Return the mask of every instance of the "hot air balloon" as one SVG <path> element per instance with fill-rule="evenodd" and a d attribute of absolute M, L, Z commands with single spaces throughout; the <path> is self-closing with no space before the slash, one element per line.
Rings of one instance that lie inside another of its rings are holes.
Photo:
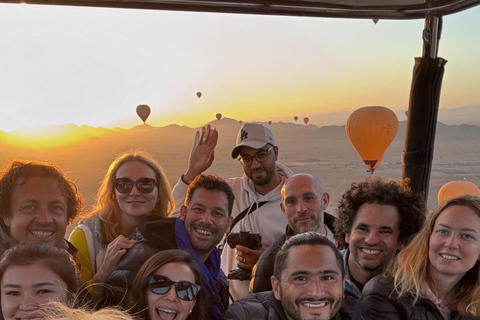
<path fill-rule="evenodd" d="M 304 123 L 307 124 L 308 124 L 309 120 L 309 118 L 307 117 L 304 118 Z"/>
<path fill-rule="evenodd" d="M 298 120 L 298 116 L 294 116 L 294 120 L 297 121 Z"/>
<path fill-rule="evenodd" d="M 239 124 L 242 124 L 243 121 L 241 120 L 239 120 Z"/>
<path fill-rule="evenodd" d="M 221 113 L 217 113 L 216 116 L 216 118 L 219 122 L 221 120 L 222 116 L 222 114 Z"/>
<path fill-rule="evenodd" d="M 378 23 L 379 19 L 373 19 L 374 24 L 376 25 Z"/>
<path fill-rule="evenodd" d="M 196 94 L 198 98 L 201 98 L 202 94 L 202 92 L 197 92 Z"/>
<path fill-rule="evenodd" d="M 438 203 L 440 203 L 447 199 L 454 197 L 468 194 L 469 195 L 473 195 L 480 196 L 480 188 L 473 183 L 468 181 L 459 180 L 457 181 L 451 181 L 443 185 L 440 189 L 438 193 Z"/>
<path fill-rule="evenodd" d="M 370 106 L 361 108 L 353 112 L 348 119 L 346 126 L 346 134 L 351 144 L 362 159 L 368 168 L 367 173 L 372 174 L 381 161 L 385 151 L 394 139 L 397 133 L 398 127 L 398 120 L 394 112 L 387 108 L 379 106 Z"/>
<path fill-rule="evenodd" d="M 136 109 L 137 114 L 142 120 L 145 123 L 149 116 L 151 111 L 150 107 L 148 105 L 140 104 L 142 105 L 138 105 Z"/>
<path fill-rule="evenodd" d="M 268 121 L 268 124 L 271 125 L 272 123 L 272 121 Z"/>

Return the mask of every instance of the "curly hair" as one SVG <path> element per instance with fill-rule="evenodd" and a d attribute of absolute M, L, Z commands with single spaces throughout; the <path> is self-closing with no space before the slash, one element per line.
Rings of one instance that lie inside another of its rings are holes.
<path fill-rule="evenodd" d="M 351 230 L 359 209 L 364 204 L 392 205 L 396 207 L 399 213 L 400 227 L 399 244 L 406 245 L 413 236 L 420 230 L 424 223 L 428 212 L 426 206 L 424 199 L 420 194 L 413 193 L 407 185 L 391 179 L 387 181 L 377 178 L 369 178 L 364 181 L 352 183 L 351 187 L 345 191 L 341 199 L 337 208 L 337 218 L 335 221 L 335 238 L 338 244 L 339 249 L 344 249 L 349 246 L 345 241 L 345 235 L 350 234 Z"/>
<path fill-rule="evenodd" d="M 44 320 L 134 320 L 138 319 L 132 316 L 125 311 L 111 307 L 105 308 L 98 310 L 91 310 L 84 307 L 82 308 L 77 308 L 73 309 L 60 303 L 56 302 L 51 302 L 46 309 L 40 310 L 40 314 Z"/>
<path fill-rule="evenodd" d="M 12 162 L 3 169 L 0 175 L 0 225 L 5 230 L 9 229 L 5 225 L 3 217 L 11 216 L 11 206 L 13 191 L 16 186 L 25 184 L 30 177 L 50 178 L 57 179 L 59 187 L 65 197 L 67 204 L 67 215 L 68 223 L 71 223 L 83 209 L 83 199 L 74 182 L 68 178 L 64 172 L 57 166 L 52 163 L 31 161 L 16 160 Z"/>
<path fill-rule="evenodd" d="M 174 210 L 175 204 L 169 181 L 168 181 L 163 169 L 157 161 L 153 159 L 150 155 L 140 150 L 127 152 L 117 157 L 111 164 L 102 181 L 96 197 L 96 202 L 92 211 L 82 216 L 83 220 L 98 215 L 102 224 L 101 236 L 105 244 L 112 242 L 117 236 L 121 234 L 121 212 L 117 201 L 114 196 L 115 193 L 114 184 L 117 172 L 122 164 L 132 161 L 138 161 L 145 164 L 154 171 L 158 185 L 158 202 L 153 210 L 152 215 L 163 217 L 167 216 Z"/>
<path fill-rule="evenodd" d="M 439 204 L 429 216 L 421 231 L 416 235 L 406 248 L 400 252 L 397 259 L 392 260 L 392 266 L 388 269 L 388 273 L 394 280 L 395 289 L 400 296 L 408 294 L 413 296 L 415 304 L 419 298 L 424 298 L 421 293 L 421 287 L 425 282 L 431 288 L 434 293 L 438 292 L 438 286 L 436 282 L 429 272 L 430 268 L 429 251 L 430 239 L 438 216 L 446 209 L 453 206 L 463 206 L 471 209 L 480 217 L 480 197 L 468 195 L 448 199 Z M 463 276 L 454 288 L 456 292 L 452 304 L 449 308 L 456 311 L 461 315 L 471 316 L 476 317 L 480 317 L 480 261 L 477 261 L 473 267 Z"/>

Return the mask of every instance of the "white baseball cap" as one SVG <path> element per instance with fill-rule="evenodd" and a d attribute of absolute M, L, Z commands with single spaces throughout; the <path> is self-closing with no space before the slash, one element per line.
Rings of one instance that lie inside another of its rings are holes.
<path fill-rule="evenodd" d="M 244 123 L 240 129 L 237 135 L 236 142 L 236 146 L 232 152 L 232 158 L 235 159 L 238 157 L 240 147 L 244 146 L 249 147 L 256 149 L 259 149 L 263 147 L 268 144 L 275 146 L 276 145 L 275 140 L 272 133 L 268 128 L 261 124 L 253 123 Z"/>

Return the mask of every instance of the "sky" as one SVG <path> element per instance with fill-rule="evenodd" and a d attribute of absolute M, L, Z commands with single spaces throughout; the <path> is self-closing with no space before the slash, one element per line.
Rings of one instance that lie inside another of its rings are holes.
<path fill-rule="evenodd" d="M 174 123 L 196 127 L 213 120 L 217 114 L 243 121 L 293 121 L 293 116 L 310 117 L 315 125 L 338 124 L 322 122 L 322 114 L 351 111 L 363 106 L 382 105 L 396 111 L 407 110 L 414 58 L 422 55 L 422 40 L 423 20 L 396 21 L 381 20 L 375 25 L 372 20 L 338 19 L 141 10 L 47 6 L 0 3 L 0 131 L 10 132 L 20 128 L 67 124 L 128 128 L 142 123 L 134 111 L 138 104 L 148 104 L 152 110 L 148 123 L 157 127 Z M 439 45 L 439 56 L 448 60 L 443 81 L 440 108 L 449 109 L 480 104 L 480 64 L 477 59 L 480 54 L 480 6 L 444 18 L 442 38 Z M 202 98 L 197 97 L 196 92 L 202 92 Z"/>

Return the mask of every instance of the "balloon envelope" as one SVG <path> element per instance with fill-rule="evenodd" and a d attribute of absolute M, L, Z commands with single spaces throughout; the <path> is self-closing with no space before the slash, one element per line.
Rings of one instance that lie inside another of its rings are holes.
<path fill-rule="evenodd" d="M 216 115 L 216 119 L 219 120 L 222 118 L 222 114 L 221 113 L 217 113 Z"/>
<path fill-rule="evenodd" d="M 202 94 L 201 92 L 197 92 L 196 94 L 198 98 L 201 98 Z"/>
<path fill-rule="evenodd" d="M 149 116 L 151 111 L 150 107 L 147 105 L 141 104 L 143 105 L 138 105 L 136 109 L 137 114 L 142 120 L 145 123 Z"/>
<path fill-rule="evenodd" d="M 351 144 L 365 163 L 368 169 L 367 173 L 372 173 L 380 163 L 386 150 L 396 136 L 398 129 L 398 120 L 394 112 L 387 108 L 378 106 L 364 107 L 353 112 L 348 119 L 346 126 L 346 134 Z"/>
<path fill-rule="evenodd" d="M 304 118 L 304 123 L 307 124 L 308 124 L 309 120 L 309 118 L 307 117 Z"/>
<path fill-rule="evenodd" d="M 271 125 L 272 123 L 272 121 L 268 121 L 268 124 Z"/>
<path fill-rule="evenodd" d="M 296 122 L 298 120 L 298 116 L 295 116 L 294 119 Z"/>
<path fill-rule="evenodd" d="M 459 180 L 457 181 L 451 181 L 447 183 L 441 187 L 438 193 L 438 203 L 440 203 L 447 199 L 459 196 L 466 195 L 473 195 L 480 196 L 480 188 L 472 182 Z"/>

